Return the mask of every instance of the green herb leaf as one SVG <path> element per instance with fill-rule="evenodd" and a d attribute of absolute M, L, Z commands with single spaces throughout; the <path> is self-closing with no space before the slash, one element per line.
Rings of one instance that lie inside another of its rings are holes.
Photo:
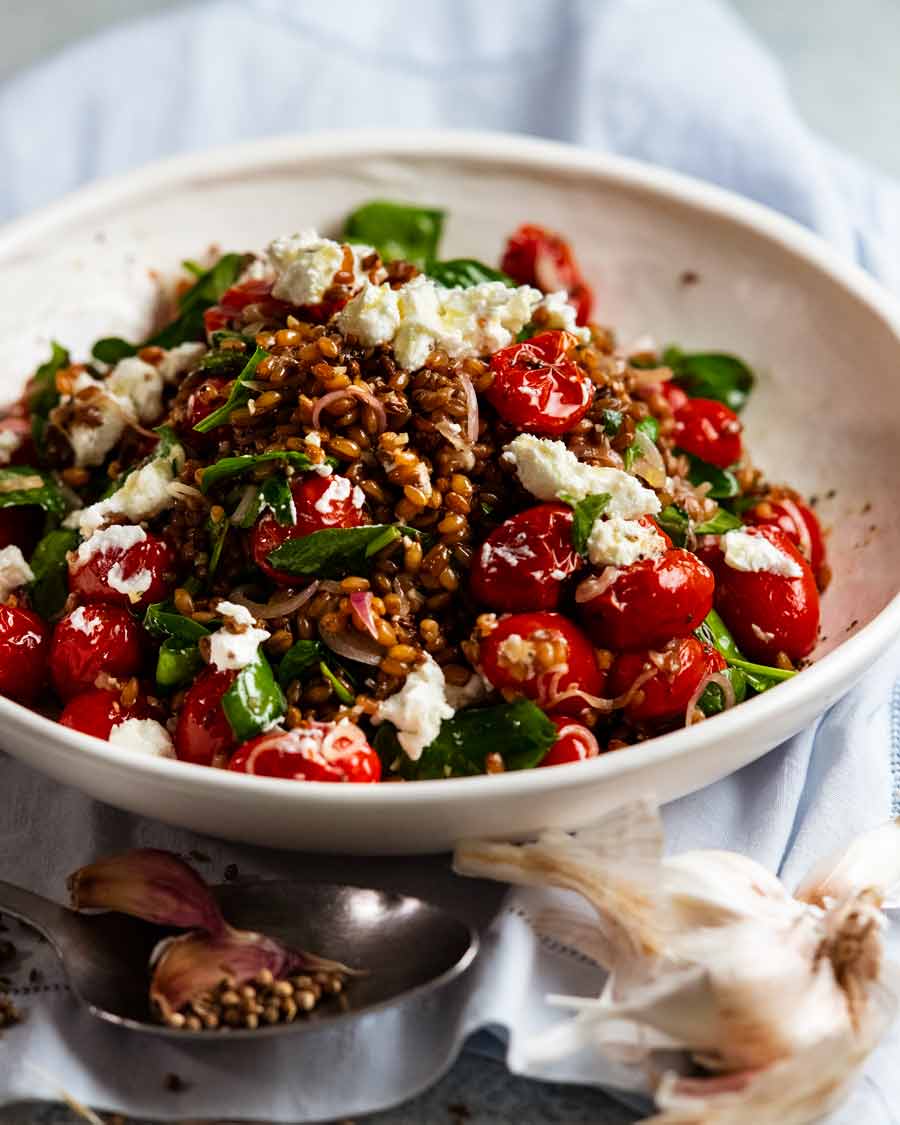
<path fill-rule="evenodd" d="M 675 547 L 684 547 L 690 530 L 690 520 L 686 512 L 676 505 L 667 505 L 655 518 L 660 527 L 672 540 Z"/>
<path fill-rule="evenodd" d="M 689 480 L 696 485 L 708 482 L 712 485 L 707 493 L 708 497 L 715 499 L 727 499 L 737 496 L 740 490 L 738 482 L 734 474 L 730 470 L 718 468 L 690 454 Z"/>
<path fill-rule="evenodd" d="M 724 353 L 685 353 L 671 345 L 663 354 L 662 363 L 672 369 L 674 379 L 690 396 L 714 399 L 725 404 L 735 411 L 740 411 L 745 404 L 755 381 L 754 373 L 747 364 L 735 356 Z"/>
<path fill-rule="evenodd" d="M 67 511 L 67 504 L 59 487 L 50 474 L 27 466 L 7 466 L 0 469 L 0 508 L 24 506 L 39 506 L 52 516 L 60 517 Z"/>
<path fill-rule="evenodd" d="M 539 330 L 537 326 L 531 322 L 529 322 L 516 334 L 516 343 L 523 343 L 535 336 Z"/>
<path fill-rule="evenodd" d="M 152 636 L 162 640 L 172 638 L 184 644 L 195 642 L 210 632 L 206 626 L 177 612 L 171 602 L 152 603 L 146 610 L 143 622 L 144 627 Z"/>
<path fill-rule="evenodd" d="M 231 478 L 242 475 L 263 465 L 274 463 L 289 465 L 298 470 L 311 470 L 313 465 L 306 453 L 285 450 L 256 455 L 249 454 L 223 458 L 204 469 L 200 488 L 205 495 L 214 487 Z"/>
<path fill-rule="evenodd" d="M 500 281 L 510 287 L 516 287 L 516 282 L 503 272 L 488 266 L 474 259 L 452 259 L 443 261 L 433 260 L 426 264 L 425 271 L 428 276 L 446 288 L 461 287 L 465 288 L 492 281 Z"/>
<path fill-rule="evenodd" d="M 796 671 L 758 664 L 746 661 L 723 620 L 715 610 L 711 610 L 700 627 L 696 631 L 697 637 L 703 642 L 717 648 L 730 666 L 739 669 L 743 674 L 747 683 L 755 692 L 760 693 L 794 676 Z"/>
<path fill-rule="evenodd" d="M 325 658 L 327 651 L 322 643 L 317 640 L 300 640 L 295 643 L 283 657 L 278 668 L 278 680 L 282 687 L 286 688 L 293 680 L 301 680 L 307 677 L 310 672 L 316 669 Z"/>
<path fill-rule="evenodd" d="M 208 374 L 225 375 L 238 374 L 246 362 L 246 355 L 242 352 L 235 349 L 228 349 L 220 351 L 210 351 L 201 356 L 196 365 L 196 369 Z"/>
<path fill-rule="evenodd" d="M 287 706 L 284 696 L 273 675 L 271 667 L 263 654 L 258 652 L 255 660 L 240 671 L 231 686 L 222 697 L 222 707 L 238 742 L 243 742 L 277 722 L 285 712 Z"/>
<path fill-rule="evenodd" d="M 424 269 L 427 261 L 436 257 L 445 215 L 445 211 L 390 201 L 375 200 L 362 205 L 350 214 L 345 221 L 343 235 L 348 241 L 364 243 L 375 247 L 384 260 L 405 259 Z"/>
<path fill-rule="evenodd" d="M 37 369 L 30 384 L 27 396 L 29 413 L 31 418 L 32 436 L 38 448 L 42 448 L 48 416 L 59 401 L 59 395 L 56 388 L 56 374 L 71 363 L 69 352 L 56 342 L 52 340 L 50 358 Z"/>
<path fill-rule="evenodd" d="M 346 705 L 352 705 L 355 701 L 355 695 L 341 680 L 324 660 L 320 662 L 319 669 L 322 675 L 330 684 L 335 694 L 340 702 Z"/>
<path fill-rule="evenodd" d="M 659 423 L 655 417 L 650 416 L 644 419 L 635 426 L 635 432 L 647 434 L 653 442 L 657 442 L 659 431 Z M 634 463 L 641 454 L 641 446 L 635 441 L 626 449 L 624 457 L 624 465 L 625 471 L 630 471 Z"/>
<path fill-rule="evenodd" d="M 163 688 L 177 687 L 194 679 L 203 662 L 196 644 L 186 643 L 171 635 L 163 642 L 158 653 L 155 677 L 158 685 Z"/>
<path fill-rule="evenodd" d="M 797 673 L 795 669 L 782 669 L 777 667 L 763 665 L 741 659 L 731 658 L 728 663 L 732 666 L 738 668 L 744 673 L 749 683 L 759 692 L 767 689 L 777 683 L 784 682 L 794 677 Z"/>
<path fill-rule="evenodd" d="M 583 557 L 587 557 L 588 549 L 588 541 L 595 521 L 605 510 L 611 499 L 611 495 L 607 493 L 592 494 L 580 500 L 564 493 L 559 497 L 573 508 L 572 542 L 574 550 Z"/>
<path fill-rule="evenodd" d="M 731 512 L 723 508 L 719 509 L 710 519 L 694 526 L 695 534 L 712 534 L 719 535 L 743 526 L 742 521 Z"/>
<path fill-rule="evenodd" d="M 382 723 L 375 737 L 374 746 L 386 767 L 410 780 L 418 780 L 477 775 L 485 773 L 485 761 L 489 753 L 501 750 L 506 770 L 530 769 L 538 765 L 556 740 L 557 732 L 553 722 L 532 701 L 521 699 L 492 707 L 462 710 L 442 723 L 438 736 L 423 752 L 418 762 L 411 761 L 399 745 L 394 726 Z"/>
<path fill-rule="evenodd" d="M 120 337 L 106 337 L 96 341 L 92 348 L 92 356 L 99 361 L 113 366 L 123 359 L 134 355 L 139 351 L 141 346 L 131 343 Z"/>
<path fill-rule="evenodd" d="M 352 528 L 324 529 L 287 542 L 268 554 L 267 558 L 273 567 L 291 574 L 302 576 L 312 575 L 322 578 L 340 578 L 358 572 L 375 552 L 404 535 L 422 537 L 423 533 L 405 526 L 376 524 Z"/>
<path fill-rule="evenodd" d="M 278 473 L 264 479 L 260 491 L 260 498 L 264 506 L 272 511 L 279 525 L 286 526 L 291 526 L 296 523 L 297 513 L 288 479 L 283 473 Z"/>
<path fill-rule="evenodd" d="M 708 717 L 722 712 L 725 708 L 725 701 L 723 689 L 717 683 L 708 683 L 697 704 L 704 715 Z M 737 667 L 729 666 L 723 673 L 731 683 L 735 696 L 735 703 L 743 702 L 746 697 L 747 687 L 747 679 L 743 672 Z"/>
<path fill-rule="evenodd" d="M 68 596 L 68 574 L 67 553 L 76 547 L 80 537 L 75 530 L 59 528 L 49 532 L 38 542 L 30 561 L 30 567 L 35 576 L 30 588 L 31 599 L 35 609 L 44 618 L 51 618 L 61 609 Z"/>
<path fill-rule="evenodd" d="M 605 434 L 608 436 L 615 436 L 621 428 L 623 420 L 623 412 L 613 409 L 604 409 L 601 415 L 601 419 Z"/>
<path fill-rule="evenodd" d="M 193 429 L 198 432 L 205 433 L 228 421 L 232 412 L 236 409 L 245 405 L 251 396 L 251 390 L 245 385 L 248 380 L 252 379 L 256 369 L 268 352 L 258 346 L 233 383 L 227 400 L 222 406 L 200 421 Z"/>
<path fill-rule="evenodd" d="M 208 579 L 212 580 L 218 568 L 230 526 L 229 520 L 224 518 L 216 522 L 211 519 L 206 523 L 210 536 L 210 556 L 208 566 Z"/>

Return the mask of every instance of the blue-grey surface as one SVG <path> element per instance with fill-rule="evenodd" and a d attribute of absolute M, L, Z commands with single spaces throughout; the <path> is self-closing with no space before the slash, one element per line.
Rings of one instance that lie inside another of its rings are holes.
<path fill-rule="evenodd" d="M 791 117 L 788 137 L 777 150 L 765 150 L 749 132 L 750 122 L 742 135 L 716 136 L 721 148 L 718 179 L 783 207 L 824 232 L 845 249 L 860 249 L 867 264 L 878 270 L 883 244 L 882 233 L 884 222 L 896 221 L 896 216 L 877 215 L 871 210 L 874 197 L 868 190 L 868 181 L 850 166 L 821 159 L 810 138 Z M 785 36 L 781 48 L 812 74 L 809 47 L 829 27 L 833 38 L 820 75 L 821 99 L 819 104 L 824 119 L 824 106 L 841 101 L 841 111 L 829 117 L 829 123 L 844 121 L 844 134 L 835 136 L 857 151 L 865 151 L 878 115 L 860 106 L 858 116 L 847 126 L 852 102 L 872 97 L 877 106 L 896 106 L 896 69 L 885 67 L 875 94 L 859 93 L 870 89 L 871 75 L 857 81 L 849 75 L 871 72 L 882 50 L 867 51 L 866 44 L 894 25 L 886 21 L 896 16 L 896 7 L 866 0 L 850 5 L 827 3 L 816 6 L 816 23 L 808 27 L 782 9 L 811 10 L 809 5 L 776 5 L 753 0 L 740 0 L 740 4 L 762 29 Z M 599 1092 L 572 1087 L 558 1088 L 509 1077 L 495 1061 L 466 1055 L 439 1086 L 412 1105 L 371 1119 L 384 1125 L 411 1122 L 424 1123 L 454 1121 L 452 1106 L 465 1106 L 472 1115 L 466 1120 L 477 1123 L 517 1121 L 539 1124 L 544 1122 L 621 1121 L 630 1119 Z M 619 127 L 627 139 L 620 147 L 704 174 L 702 162 L 710 153 L 683 150 L 687 137 L 695 141 L 695 121 L 709 109 L 708 94 L 717 80 L 720 84 L 730 61 L 717 56 L 716 44 L 711 41 L 705 66 L 688 67 L 694 101 L 685 102 L 683 135 L 674 130 L 659 136 L 640 119 L 638 102 L 621 103 L 619 119 L 604 121 L 607 131 L 611 124 Z M 17 184 L 16 173 L 29 155 L 23 141 L 30 136 L 29 128 L 20 128 L 26 108 L 21 95 L 24 91 L 41 94 L 41 82 L 16 88 L 20 98 L 7 106 L 8 138 L 12 138 L 24 160 L 20 166 L 13 159 L 6 162 L 7 187 L 12 191 L 10 208 L 18 210 L 28 205 L 36 190 L 53 194 L 53 185 L 84 176 L 85 165 L 62 167 L 46 160 L 47 151 L 59 152 L 51 144 L 41 150 L 39 163 Z M 767 113 L 784 124 L 790 104 L 780 96 L 778 76 L 756 55 L 758 85 L 753 95 L 764 98 Z M 17 40 L 11 19 L 20 19 L 34 30 L 34 13 L 43 10 L 41 4 L 8 5 L 3 41 L 6 50 Z M 59 11 L 54 3 L 51 32 L 57 42 L 74 10 L 96 20 L 101 4 L 84 2 Z M 120 165 L 121 154 L 111 150 L 116 139 L 123 144 L 128 138 L 107 134 L 99 139 L 109 145 L 92 155 L 95 162 L 88 168 L 106 172 Z M 758 804 L 741 800 L 734 789 L 730 808 L 744 833 L 762 812 Z M 133 89 L 123 83 L 115 92 L 125 98 L 137 90 L 151 88 L 156 78 L 153 66 L 138 71 Z M 32 1106 L 11 1108 L 0 1114 L 0 1123 L 34 1121 L 37 1110 Z M 579 131 L 577 124 L 562 120 L 558 134 L 603 144 L 603 130 L 586 139 Z M 693 11 L 705 18 L 713 6 L 692 1 L 678 6 L 685 21 Z M 812 736 L 808 746 L 803 746 L 793 759 L 785 754 L 783 762 L 794 760 L 801 771 L 807 768 Z M 146 137 L 154 151 L 162 151 L 170 136 L 157 133 Z M 105 74 L 123 75 L 122 59 L 110 56 Z M 73 91 L 72 102 L 77 102 L 89 84 L 86 76 Z M 34 127 L 45 128 L 50 138 L 55 118 L 46 117 Z M 68 106 L 61 103 L 56 90 L 58 118 L 64 121 Z M 269 105 L 265 131 L 271 131 L 276 115 Z M 756 792 L 765 796 L 764 781 L 758 772 Z M 810 179 L 809 168 L 822 174 L 821 184 Z M 93 74 L 91 81 L 102 85 L 101 75 L 86 69 L 83 74 Z M 701 19 L 699 24 L 722 31 L 722 25 L 713 19 L 712 26 Z M 817 760 L 829 766 L 838 762 L 820 754 Z M 139 6 L 143 10 L 162 5 L 147 0 Z M 885 165 L 898 158 L 896 146 L 885 160 Z M 183 1096 L 186 1116 L 190 1111 L 189 1091 Z M 880 24 L 877 11 L 893 10 Z M 803 844 L 802 824 L 798 817 L 797 835 Z M 838 720 L 831 719 L 832 734 L 841 727 Z M 725 121 L 725 110 L 715 124 L 720 127 Z M 115 46 L 121 48 L 128 39 L 116 39 Z M 137 66 L 138 52 L 127 60 Z M 640 2 L 639 6 L 649 11 L 654 5 Z M 111 3 L 102 6 L 108 14 L 114 9 Z M 25 52 L 18 52 L 15 61 L 21 63 Z M 323 126 L 331 122 L 322 117 L 316 123 Z M 615 10 L 616 4 L 605 4 L 604 10 Z M 236 107 L 225 106 L 222 117 Z M 43 6 L 45 20 L 51 6 Z M 184 134 L 178 134 L 177 141 L 181 146 Z M 120 15 L 124 4 L 114 8 Z"/>

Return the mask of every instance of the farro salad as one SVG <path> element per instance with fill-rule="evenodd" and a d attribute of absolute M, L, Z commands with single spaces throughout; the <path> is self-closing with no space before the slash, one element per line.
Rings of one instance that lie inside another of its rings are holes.
<path fill-rule="evenodd" d="M 827 571 L 818 519 L 797 492 L 768 483 L 744 450 L 739 415 L 755 378 L 745 363 L 730 354 L 620 344 L 592 317 L 593 295 L 566 240 L 530 223 L 510 235 L 498 270 L 473 259 L 440 259 L 441 211 L 376 200 L 354 211 L 335 241 L 309 231 L 274 240 L 262 254 L 213 254 L 208 268 L 188 261 L 167 322 L 143 343 L 105 338 L 79 363 L 59 344 L 0 422 L 0 692 L 120 748 L 246 773 L 299 780 L 370 782 L 498 773 L 583 760 L 704 719 L 792 677 L 814 648 Z"/>

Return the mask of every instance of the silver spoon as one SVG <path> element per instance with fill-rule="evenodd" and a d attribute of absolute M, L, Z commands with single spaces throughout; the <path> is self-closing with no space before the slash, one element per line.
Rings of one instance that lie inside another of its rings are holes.
<path fill-rule="evenodd" d="M 475 928 L 445 909 L 390 888 L 396 881 L 396 870 L 380 880 L 380 889 L 328 882 L 282 881 L 224 884 L 213 889 L 228 920 L 238 927 L 265 932 L 296 948 L 309 950 L 369 972 L 351 983 L 347 992 L 348 1010 L 324 1007 L 295 1022 L 250 1029 L 194 1032 L 169 1028 L 148 1020 L 148 958 L 162 931 L 141 921 L 114 914 L 82 915 L 12 884 L 0 882 L 0 911 L 34 927 L 48 940 L 63 965 L 72 993 L 98 1018 L 121 1027 L 174 1039 L 231 1040 L 300 1032 L 339 1021 L 352 1020 L 384 1008 L 445 989 L 463 975 L 476 957 L 479 943 Z M 500 902 L 496 891 L 481 883 L 481 893 L 469 898 L 468 915 L 484 923 Z M 470 895 L 479 884 L 465 881 Z M 317 866 L 326 868 L 336 863 L 317 860 Z M 449 897 L 462 901 L 458 891 Z"/>

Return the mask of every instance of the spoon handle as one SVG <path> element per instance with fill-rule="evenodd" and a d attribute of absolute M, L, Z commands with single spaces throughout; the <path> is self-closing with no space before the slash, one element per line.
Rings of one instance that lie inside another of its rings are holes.
<path fill-rule="evenodd" d="M 50 940 L 55 942 L 64 932 L 71 913 L 67 909 L 47 899 L 12 884 L 0 881 L 0 914 L 11 916 L 34 927 Z"/>

